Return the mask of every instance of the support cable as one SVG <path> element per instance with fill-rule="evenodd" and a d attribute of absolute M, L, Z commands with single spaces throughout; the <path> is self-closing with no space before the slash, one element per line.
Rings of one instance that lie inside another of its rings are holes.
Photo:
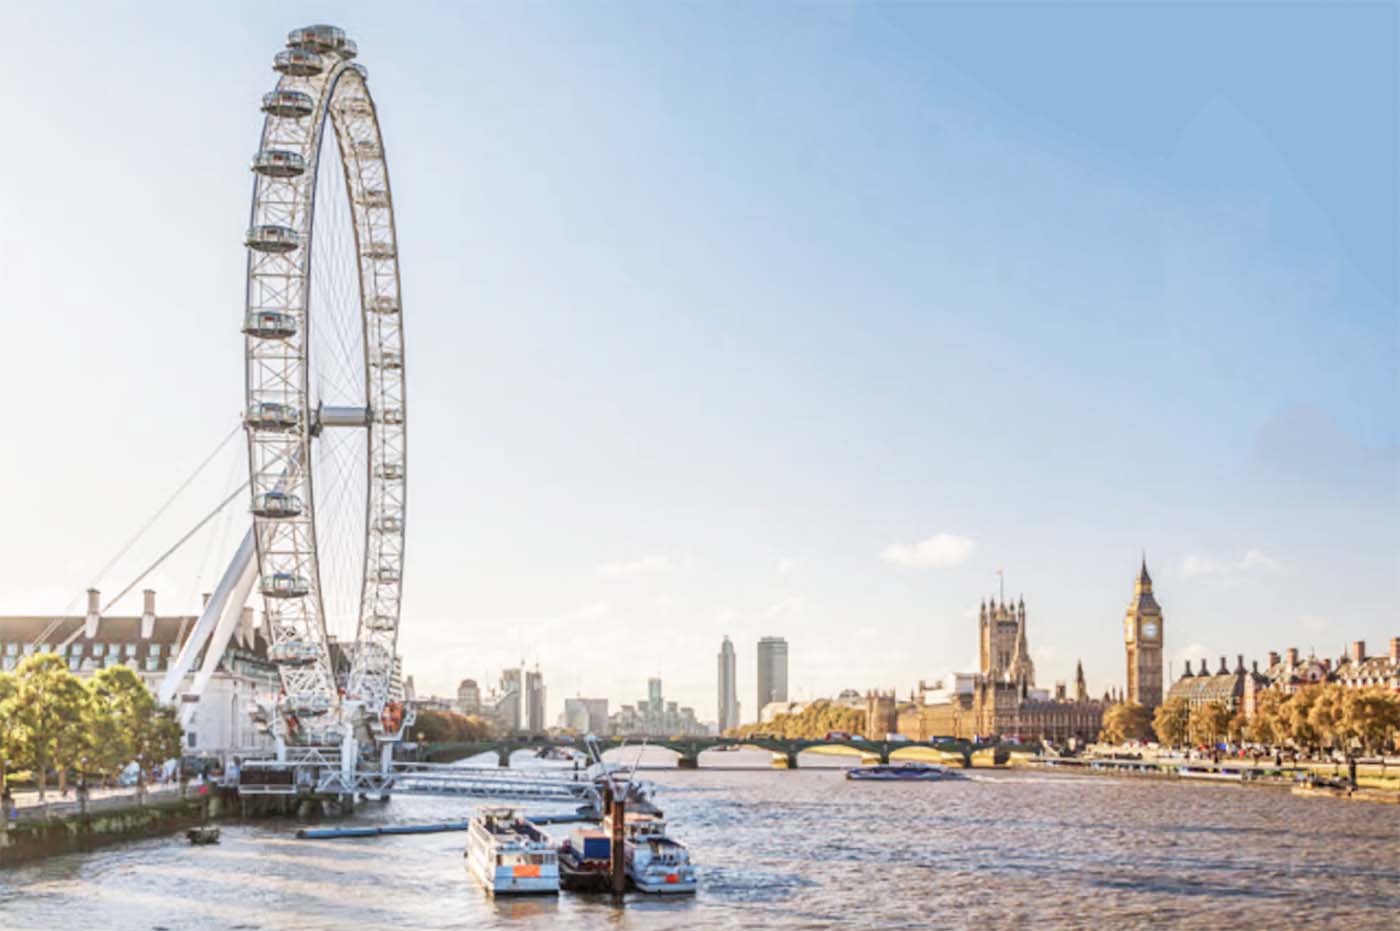
<path fill-rule="evenodd" d="M 234 436 L 242 431 L 244 425 L 240 422 L 222 439 L 216 447 L 176 489 L 161 506 L 102 568 L 87 588 L 96 588 L 106 574 L 143 536 L 219 454 Z M 82 597 L 80 593 L 69 606 L 64 613 L 71 612 Z"/>
<path fill-rule="evenodd" d="M 131 591 L 170 556 L 207 524 L 221 513 L 227 506 L 247 489 L 249 482 L 245 482 L 227 497 L 212 511 L 202 519 L 124 589 L 102 607 L 100 613 L 105 614 L 114 604 Z"/>

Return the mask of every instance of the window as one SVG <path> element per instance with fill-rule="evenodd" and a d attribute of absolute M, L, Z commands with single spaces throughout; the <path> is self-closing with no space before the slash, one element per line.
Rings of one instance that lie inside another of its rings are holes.
<path fill-rule="evenodd" d="M 123 645 L 122 653 L 126 657 L 131 657 L 135 655 L 135 643 L 128 642 Z"/>
<path fill-rule="evenodd" d="M 14 670 L 16 665 L 16 658 L 12 655 L 5 655 L 3 661 L 3 669 L 9 671 Z"/>
<path fill-rule="evenodd" d="M 190 730 L 187 734 L 187 745 L 189 749 L 196 749 L 196 732 Z"/>
<path fill-rule="evenodd" d="M 19 644 L 16 642 L 12 642 L 5 645 L 5 654 L 8 656 L 14 656 L 18 655 L 18 650 Z"/>
<path fill-rule="evenodd" d="M 94 643 L 92 646 L 91 655 L 95 657 L 101 657 L 105 655 L 106 644 L 102 643 Z"/>
<path fill-rule="evenodd" d="M 147 655 L 145 662 L 145 667 L 146 671 L 151 672 L 158 671 L 159 658 L 153 655 Z"/>
<path fill-rule="evenodd" d="M 25 643 L 23 646 L 23 654 L 26 656 L 30 656 L 34 654 L 35 650 L 35 645 L 32 643 Z"/>
<path fill-rule="evenodd" d="M 69 667 L 71 671 L 77 672 L 80 668 L 82 661 L 81 656 L 77 655 L 69 657 Z"/>

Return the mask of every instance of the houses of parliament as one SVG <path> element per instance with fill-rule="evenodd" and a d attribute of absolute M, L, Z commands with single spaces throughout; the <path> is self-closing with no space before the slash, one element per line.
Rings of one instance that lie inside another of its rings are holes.
<path fill-rule="evenodd" d="M 1023 597 L 1011 603 L 994 598 L 981 604 L 978 617 L 980 668 L 978 673 L 959 673 L 937 683 L 922 682 L 907 702 L 899 702 L 893 693 L 870 693 L 867 697 L 867 736 L 875 738 L 894 731 L 914 740 L 948 737 L 966 739 L 995 736 L 1058 741 L 1095 739 L 1100 730 L 1105 709 L 1119 699 L 1140 703 L 1151 712 L 1162 700 L 1162 660 L 1163 620 L 1144 557 L 1124 619 L 1124 639 L 1126 658 L 1126 690 L 1107 691 L 1100 699 L 1089 696 L 1081 662 L 1071 690 L 1062 682 L 1052 690 L 1036 687 L 1034 662 L 1030 656 L 1026 605 Z"/>

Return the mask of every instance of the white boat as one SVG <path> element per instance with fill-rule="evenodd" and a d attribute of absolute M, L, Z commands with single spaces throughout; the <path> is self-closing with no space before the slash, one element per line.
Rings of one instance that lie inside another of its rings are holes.
<path fill-rule="evenodd" d="M 559 890 L 559 872 L 556 852 L 547 835 L 511 807 L 482 807 L 470 821 L 465 855 L 467 870 L 492 894 L 556 894 Z"/>
<path fill-rule="evenodd" d="M 696 875 L 685 846 L 667 835 L 666 822 L 653 815 L 628 812 L 624 826 L 625 864 L 631 884 L 641 892 L 659 894 L 693 894 L 697 887 Z M 605 821 L 604 832 L 611 833 L 610 822 Z"/>

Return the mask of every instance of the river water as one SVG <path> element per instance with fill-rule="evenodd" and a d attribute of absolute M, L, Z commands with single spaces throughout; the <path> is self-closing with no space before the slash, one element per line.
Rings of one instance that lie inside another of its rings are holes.
<path fill-rule="evenodd" d="M 974 770 L 966 781 L 913 784 L 849 783 L 833 767 L 777 771 L 759 765 L 755 769 L 648 772 L 676 836 L 690 847 L 702 884 L 697 896 L 677 901 L 631 895 L 621 907 L 604 897 L 492 900 L 464 872 L 462 833 L 313 841 L 295 840 L 295 822 L 225 823 L 221 846 L 191 849 L 180 836 L 143 841 L 0 872 L 0 929 L 107 929 L 784 928 L 1089 928 L 1116 927 L 1246 928 L 1400 928 L 1400 807 L 1292 797 L 1286 791 L 1120 778 Z M 352 822 L 370 824 L 462 819 L 466 803 L 444 799 L 398 798 L 362 807 Z M 767 756 L 746 752 L 705 756 L 705 762 L 766 763 Z"/>

